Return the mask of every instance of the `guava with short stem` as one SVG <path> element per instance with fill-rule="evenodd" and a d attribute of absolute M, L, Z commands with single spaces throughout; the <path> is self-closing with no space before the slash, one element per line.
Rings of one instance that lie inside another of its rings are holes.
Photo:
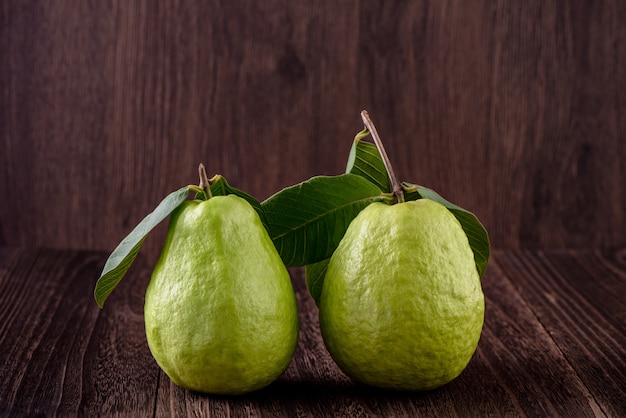
<path fill-rule="evenodd" d="M 275 380 L 289 365 L 297 343 L 299 329 L 296 301 L 289 274 L 255 210 L 243 199 L 235 195 L 211 196 L 206 175 L 201 168 L 201 187 L 205 200 L 185 201 L 172 213 L 164 246 L 154 269 L 146 292 L 144 312 L 146 333 L 149 347 L 158 364 L 174 383 L 187 389 L 214 394 L 242 394 L 265 387 Z"/>

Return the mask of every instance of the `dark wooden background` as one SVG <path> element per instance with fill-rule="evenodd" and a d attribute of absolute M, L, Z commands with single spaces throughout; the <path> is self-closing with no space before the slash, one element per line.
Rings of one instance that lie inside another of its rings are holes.
<path fill-rule="evenodd" d="M 32 1 L 4 0 L 0 5 L 0 245 L 111 250 L 168 192 L 197 181 L 196 166 L 203 161 L 211 174 L 220 173 L 236 186 L 262 200 L 282 188 L 318 174 L 341 174 L 354 135 L 363 127 L 358 112 L 367 108 L 377 125 L 401 179 L 432 187 L 450 200 L 476 213 L 486 226 L 495 248 L 602 248 L 626 246 L 626 2 L 621 0 L 523 1 L 274 1 L 252 2 L 212 1 Z M 148 239 L 144 253 L 151 259 L 159 252 L 164 227 Z"/>

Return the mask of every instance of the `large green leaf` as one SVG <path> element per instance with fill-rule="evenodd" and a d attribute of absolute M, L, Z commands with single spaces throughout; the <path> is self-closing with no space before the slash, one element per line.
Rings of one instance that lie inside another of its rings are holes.
<path fill-rule="evenodd" d="M 328 268 L 330 258 L 314 263 L 307 265 L 305 270 L 307 287 L 310 294 L 318 307 L 322 289 L 323 282 Z"/>
<path fill-rule="evenodd" d="M 425 187 L 404 182 L 402 184 L 406 201 L 424 198 L 435 201 L 443 205 L 450 210 L 453 215 L 457 218 L 468 238 L 469 243 L 474 255 L 475 262 L 478 273 L 482 277 L 487 266 L 490 254 L 490 243 L 487 231 L 474 214 L 448 201 L 434 191 Z"/>
<path fill-rule="evenodd" d="M 375 144 L 361 140 L 370 134 L 366 128 L 355 137 L 349 156 L 346 169 L 346 173 L 350 173 L 361 176 L 377 186 L 382 192 L 391 192 L 389 177 L 382 158 Z"/>
<path fill-rule="evenodd" d="M 98 280 L 95 287 L 94 294 L 95 299 L 98 305 L 102 308 L 106 299 L 119 283 L 128 270 L 135 259 L 146 236 L 152 230 L 183 202 L 186 200 L 191 186 L 186 186 L 176 191 L 171 193 L 155 208 L 153 212 L 146 216 L 116 248 L 110 255 Z"/>
<path fill-rule="evenodd" d="M 389 200 L 391 197 L 381 192 L 379 188 L 363 178 L 352 173 L 338 176 L 318 176 L 280 191 L 269 198 L 261 204 L 267 218 L 271 237 L 286 266 L 302 266 L 320 261 L 329 257 L 337 246 L 352 219 L 364 208 L 371 203 L 377 201 Z"/>
<path fill-rule="evenodd" d="M 369 130 L 365 129 L 356 135 L 350 151 L 346 168 L 346 173 L 357 175 L 367 180 L 378 187 L 381 190 L 387 193 L 391 193 L 391 188 L 388 174 L 380 154 L 375 144 L 362 140 L 370 135 Z M 330 258 L 306 266 L 306 279 L 309 292 L 318 305 L 323 282 Z"/>

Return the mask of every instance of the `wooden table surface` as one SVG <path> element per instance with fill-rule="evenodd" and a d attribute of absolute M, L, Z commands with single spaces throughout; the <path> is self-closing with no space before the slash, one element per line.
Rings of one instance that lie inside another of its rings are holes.
<path fill-rule="evenodd" d="M 300 307 L 301 331 L 298 349 L 288 370 L 274 383 L 262 391 L 239 397 L 219 397 L 189 392 L 174 386 L 153 361 L 146 343 L 143 326 L 143 297 L 152 267 L 140 258 L 101 311 L 92 298 L 93 287 L 106 259 L 105 253 L 0 247 L 0 415 L 5 416 L 325 416 L 598 416 L 625 417 L 626 409 L 626 249 L 611 251 L 495 251 L 482 282 L 486 296 L 486 320 L 478 350 L 466 370 L 455 381 L 437 390 L 424 393 L 396 393 L 355 385 L 340 372 L 325 350 L 318 328 L 317 309 L 306 291 L 302 269 L 291 269 Z"/>

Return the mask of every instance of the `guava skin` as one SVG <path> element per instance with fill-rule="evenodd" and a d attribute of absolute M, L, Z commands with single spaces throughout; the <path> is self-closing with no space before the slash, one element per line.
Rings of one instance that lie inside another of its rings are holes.
<path fill-rule="evenodd" d="M 288 367 L 296 347 L 299 329 L 296 301 L 289 274 L 256 212 L 245 200 L 233 195 L 213 197 L 205 201 L 186 201 L 172 213 L 164 247 L 152 274 L 146 293 L 144 310 L 147 341 L 152 354 L 159 365 L 175 384 L 191 390 L 215 394 L 241 394 L 263 388 L 275 380 Z"/>
<path fill-rule="evenodd" d="M 464 370 L 477 348 L 484 320 L 484 298 L 478 273 L 467 237 L 458 221 L 443 205 L 426 199 L 390 205 L 375 202 L 363 210 L 352 222 L 330 261 L 323 285 L 320 300 L 320 326 L 327 349 L 340 368 L 352 379 L 370 385 L 389 389 L 419 391 L 437 388 L 453 380 Z"/>

